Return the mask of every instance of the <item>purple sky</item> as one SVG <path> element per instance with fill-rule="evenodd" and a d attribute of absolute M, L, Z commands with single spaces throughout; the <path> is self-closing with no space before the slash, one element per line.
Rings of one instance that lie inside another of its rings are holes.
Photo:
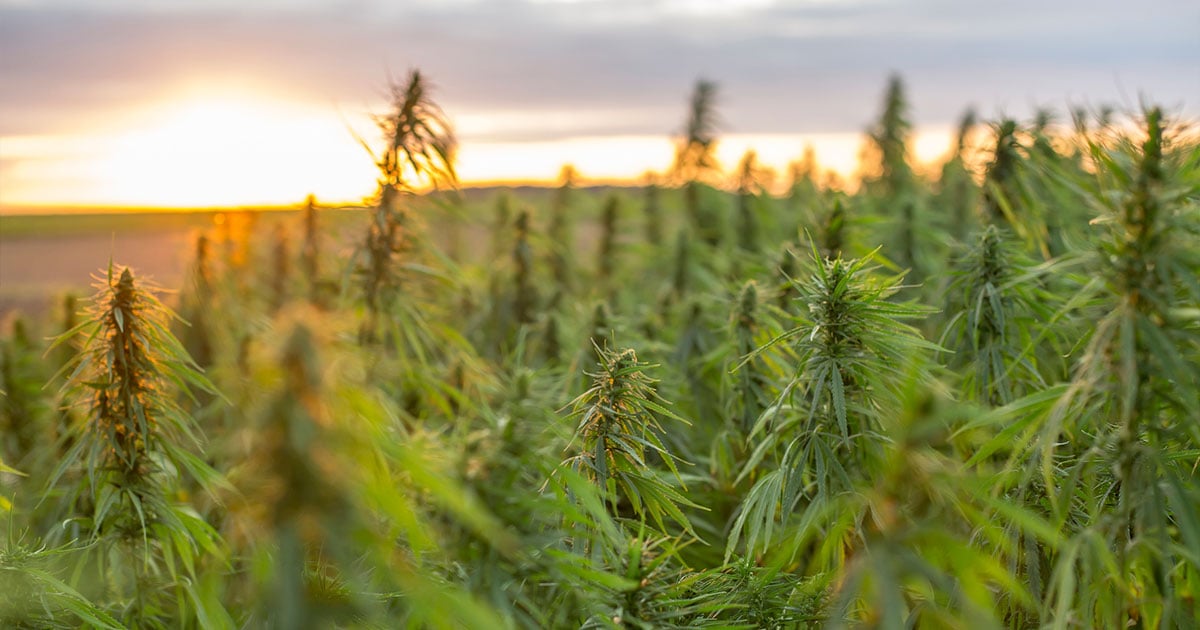
<path fill-rule="evenodd" d="M 1065 120 L 1067 107 L 1106 105 L 1131 112 L 1144 97 L 1188 118 L 1200 118 L 1200 3 L 1195 0 L 1129 0 L 968 2 L 957 0 L 611 0 L 419 0 L 404 2 L 367 0 L 0 0 L 0 172 L 14 173 L 16 138 L 84 134 L 139 114 L 141 108 L 197 83 L 250 87 L 300 104 L 360 113 L 379 103 L 389 78 L 418 66 L 435 82 L 439 102 L 460 124 L 461 142 L 544 142 L 573 137 L 666 135 L 680 129 L 691 84 L 700 76 L 716 81 L 727 134 L 807 134 L 860 132 L 877 116 L 887 75 L 896 71 L 904 77 L 917 127 L 946 128 L 970 105 L 986 119 L 1000 115 L 1027 117 L 1036 107 L 1051 107 Z"/>

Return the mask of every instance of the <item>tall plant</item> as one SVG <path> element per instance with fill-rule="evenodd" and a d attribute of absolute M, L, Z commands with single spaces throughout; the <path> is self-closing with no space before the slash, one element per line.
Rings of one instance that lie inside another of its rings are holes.
<path fill-rule="evenodd" d="M 362 260 L 360 270 L 368 316 L 366 328 L 369 338 L 381 311 L 387 310 L 399 285 L 397 257 L 410 247 L 408 231 L 412 229 L 411 223 L 399 201 L 402 195 L 411 193 L 423 182 L 436 186 L 444 184 L 455 185 L 457 181 L 454 165 L 455 138 L 451 124 L 441 109 L 432 99 L 427 82 L 419 71 L 413 69 L 404 85 L 392 85 L 392 112 L 376 120 L 386 142 L 383 152 L 374 158 L 381 175 L 379 182 L 380 190 L 378 203 L 372 214 L 366 238 L 361 250 Z"/>
<path fill-rule="evenodd" d="M 1020 199 L 1018 172 L 1022 163 L 1022 147 L 1018 132 L 1017 123 L 1011 119 L 1003 119 L 994 126 L 994 146 L 991 159 L 987 165 L 985 172 L 983 196 L 983 220 L 989 224 L 1008 225 L 1020 228 L 1023 217 L 1016 205 Z"/>
<path fill-rule="evenodd" d="M 684 183 L 684 194 L 685 208 L 693 229 L 707 244 L 714 245 L 720 242 L 721 232 L 719 212 L 703 198 L 701 183 L 720 169 L 715 156 L 719 120 L 716 110 L 716 84 L 706 80 L 698 80 L 690 100 L 687 120 L 682 134 L 677 140 L 675 160 L 672 169 L 673 176 Z"/>
<path fill-rule="evenodd" d="M 965 242 L 971 229 L 976 222 L 972 212 L 976 205 L 977 186 L 972 178 L 968 163 L 968 140 L 977 124 L 976 115 L 974 109 L 968 109 L 961 118 L 950 158 L 943 166 L 938 183 L 937 200 L 938 205 L 946 215 L 942 218 L 948 223 L 950 235 L 960 242 Z"/>
<path fill-rule="evenodd" d="M 801 505 L 817 506 L 854 487 L 854 483 L 878 467 L 887 440 L 884 410 L 895 405 L 897 393 L 909 378 L 910 369 L 923 375 L 925 354 L 937 348 L 904 320 L 924 318 L 930 309 L 889 299 L 901 288 L 901 278 L 877 278 L 869 258 L 850 260 L 823 258 L 813 249 L 813 276 L 797 284 L 802 311 L 796 315 L 797 325 L 758 349 L 789 339 L 795 339 L 796 364 L 793 377 L 781 386 L 781 393 L 774 405 L 757 420 L 749 436 L 754 448 L 740 476 L 744 478 L 757 477 L 731 530 L 727 553 L 733 553 L 744 536 L 747 552 L 755 552 L 771 544 L 778 523 L 785 523 Z M 760 466 L 772 468 L 763 474 Z"/>
<path fill-rule="evenodd" d="M 1125 135 L 1109 141 L 1094 138 L 1088 146 L 1096 171 L 1078 183 L 1097 216 L 1099 254 L 1094 260 L 1104 282 L 1097 303 L 1097 322 L 1068 390 L 1048 419 L 1040 445 L 1043 476 L 1049 477 L 1064 456 L 1066 471 L 1052 496 L 1057 516 L 1076 534 L 1055 567 L 1048 609 L 1058 626 L 1066 626 L 1067 609 L 1086 623 L 1116 627 L 1140 622 L 1149 626 L 1182 627 L 1195 621 L 1197 610 L 1182 595 L 1194 588 L 1200 562 L 1193 552 L 1200 546 L 1200 487 L 1196 482 L 1193 454 L 1200 444 L 1200 364 L 1193 349 L 1200 345 L 1194 306 L 1199 303 L 1200 241 L 1200 146 L 1174 131 L 1158 107 L 1145 111 L 1140 142 Z M 1083 442 L 1075 453 L 1063 447 Z"/>
<path fill-rule="evenodd" d="M 633 349 L 611 350 L 595 347 L 599 357 L 598 370 L 589 374 L 593 380 L 592 386 L 574 401 L 572 417 L 578 421 L 573 447 L 577 452 L 564 463 L 600 488 L 613 515 L 648 518 L 662 531 L 667 531 L 665 518 L 690 531 L 691 525 L 679 506 L 693 505 L 674 485 L 683 486 L 676 459 L 663 443 L 662 435 L 665 430 L 659 419 L 669 419 L 685 425 L 685 420 L 674 414 L 654 391 L 654 380 L 646 373 L 652 365 L 639 360 Z M 675 483 L 671 483 L 651 465 L 656 460 L 665 465 Z"/>
<path fill-rule="evenodd" d="M 893 75 L 889 78 L 884 100 L 884 107 L 879 119 L 868 133 L 872 148 L 878 162 L 871 166 L 875 171 L 869 180 L 871 186 L 877 188 L 880 195 L 886 197 L 894 196 L 908 191 L 912 183 L 913 174 L 908 159 L 908 144 L 912 129 L 908 104 L 902 79 L 897 75 Z"/>
<path fill-rule="evenodd" d="M 600 223 L 601 231 L 597 267 L 597 276 L 601 285 L 609 288 L 616 271 L 621 202 L 617 196 L 613 195 L 606 200 Z"/>
<path fill-rule="evenodd" d="M 120 619 L 131 626 L 152 627 L 183 624 L 200 617 L 223 618 L 221 606 L 187 594 L 199 563 L 223 556 L 219 535 L 186 504 L 176 499 L 182 475 L 188 475 L 202 488 L 213 489 L 221 478 L 193 452 L 200 446 L 201 436 L 193 418 L 176 399 L 189 388 L 210 392 L 213 388 L 166 326 L 173 315 L 129 269 L 110 267 L 98 284 L 88 320 L 59 338 L 58 344 L 79 335 L 85 340 L 65 386 L 74 402 L 86 409 L 70 436 L 74 443 L 53 475 L 52 486 L 70 472 L 75 482 L 66 492 L 69 526 L 62 532 L 96 544 L 86 576 L 102 582 Z"/>
<path fill-rule="evenodd" d="M 768 173 L 759 163 L 755 151 L 748 151 L 743 157 L 739 165 L 737 176 L 738 210 L 737 228 L 739 248 L 747 252 L 756 252 L 760 244 L 760 223 L 756 206 L 757 196 L 762 188 L 762 183 Z"/>
<path fill-rule="evenodd" d="M 554 279 L 559 291 L 567 295 L 575 287 L 570 254 L 575 248 L 572 211 L 578 174 L 575 168 L 569 164 L 563 166 L 560 172 L 559 185 L 553 196 L 550 211 L 551 215 L 547 232 L 550 241 L 549 254 L 549 265 L 552 270 Z"/>
<path fill-rule="evenodd" d="M 1048 335 L 1055 313 L 1049 305 L 1055 301 L 1034 282 L 1040 275 L 1024 257 L 1004 229 L 989 225 L 977 238 L 975 245 L 955 265 L 955 278 L 949 289 L 951 318 L 945 327 L 944 343 L 955 354 L 950 357 L 950 366 L 963 373 L 962 383 L 967 398 L 992 406 L 1007 404 L 1017 398 L 1049 386 L 1038 364 L 1037 344 L 1055 340 Z"/>

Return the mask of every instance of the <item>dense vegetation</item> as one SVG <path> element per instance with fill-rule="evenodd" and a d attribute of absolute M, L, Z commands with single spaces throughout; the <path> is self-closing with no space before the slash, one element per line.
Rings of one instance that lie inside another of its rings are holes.
<path fill-rule="evenodd" d="M 716 162 L 718 87 L 698 84 L 670 173 L 650 179 L 643 191 L 579 189 L 572 168 L 552 194 L 468 202 L 456 192 L 451 125 L 414 72 L 381 117 L 380 200 L 336 238 L 316 204 L 271 234 L 221 227 L 198 237 L 189 282 L 164 304 L 136 270 L 109 263 L 90 303 L 66 297 L 60 314 L 15 322 L 0 346 L 0 515 L 0 626 L 16 628 L 770 627 L 1195 628 L 1200 619 L 1200 141 L 1156 107 L 1125 119 L 1075 111 L 1072 126 L 1004 120 L 983 127 L 969 114 L 938 178 L 909 162 L 910 117 L 901 82 L 892 80 L 880 119 L 869 131 L 861 185 L 852 195 L 829 185 L 810 156 L 795 165 L 787 192 L 775 195 L 752 153 L 729 179 Z"/>

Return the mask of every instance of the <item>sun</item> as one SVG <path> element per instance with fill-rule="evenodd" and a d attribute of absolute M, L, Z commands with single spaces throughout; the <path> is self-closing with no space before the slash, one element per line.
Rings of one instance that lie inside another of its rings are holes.
<path fill-rule="evenodd" d="M 354 200 L 372 192 L 375 168 L 369 155 L 357 142 L 346 121 L 333 107 L 322 108 L 258 97 L 194 97 L 163 103 L 147 110 L 142 119 L 98 145 L 101 150 L 82 168 L 92 197 L 109 204 L 185 207 L 292 204 L 312 193 L 323 199 Z"/>
<path fill-rule="evenodd" d="M 335 113 L 289 103 L 247 98 L 225 97 L 169 103 L 142 125 L 114 138 L 109 153 L 96 163 L 99 187 L 96 196 L 123 204 L 175 206 L 271 205 L 297 202 L 310 192 L 323 198 L 354 199 L 370 193 L 375 170 L 370 159 Z"/>

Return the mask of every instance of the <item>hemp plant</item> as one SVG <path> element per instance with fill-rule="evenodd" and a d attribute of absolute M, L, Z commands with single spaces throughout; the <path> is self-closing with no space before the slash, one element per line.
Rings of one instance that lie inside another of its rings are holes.
<path fill-rule="evenodd" d="M 787 212 L 793 217 L 787 225 L 789 232 L 794 232 L 798 225 L 808 220 L 813 210 L 813 205 L 817 203 L 821 194 L 820 186 L 818 182 L 819 170 L 815 147 L 810 144 L 806 144 L 800 159 L 791 162 L 788 167 L 789 183 L 786 201 Z"/>
<path fill-rule="evenodd" d="M 10 527 L 7 536 L 0 541 L 0 626 L 8 628 L 64 628 L 85 626 L 106 630 L 122 630 L 126 627 L 100 607 L 61 579 L 67 559 L 79 549 L 70 544 L 54 548 L 19 535 Z M 0 473 L 22 474 L 4 465 L 0 460 Z M 6 499 L 0 495 L 0 515 L 7 511 Z"/>
<path fill-rule="evenodd" d="M 597 266 L 597 276 L 601 285 L 606 287 L 611 284 L 616 270 L 619 230 L 619 225 L 621 202 L 617 196 L 613 195 L 608 198 L 605 204 L 601 220 L 601 232 Z"/>
<path fill-rule="evenodd" d="M 835 195 L 829 211 L 825 216 L 819 230 L 820 249 L 824 256 L 834 258 L 841 257 L 846 245 L 847 220 L 846 203 L 841 195 Z"/>
<path fill-rule="evenodd" d="M 757 155 L 752 149 L 744 154 L 738 167 L 736 185 L 738 196 L 737 239 L 739 248 L 748 253 L 756 253 L 760 243 L 760 230 L 756 204 L 757 196 L 762 190 L 762 183 L 768 172 L 759 165 Z"/>
<path fill-rule="evenodd" d="M 949 215 L 942 218 L 949 224 L 950 235 L 960 242 L 966 241 L 973 222 L 972 209 L 977 207 L 975 199 L 979 189 L 973 180 L 967 164 L 968 139 L 977 124 L 976 115 L 974 109 L 968 109 L 961 118 L 950 158 L 943 164 L 938 182 L 937 204 Z"/>
<path fill-rule="evenodd" d="M 550 241 L 549 254 L 549 263 L 558 291 L 568 295 L 574 287 L 573 268 L 569 254 L 574 249 L 574 240 L 573 221 L 570 215 L 575 201 L 575 189 L 579 175 L 572 165 L 567 164 L 562 167 L 559 177 L 559 185 L 553 195 L 550 211 L 550 218 L 547 234 Z"/>
<path fill-rule="evenodd" d="M 729 384 L 730 396 L 726 417 L 739 435 L 745 435 L 750 431 L 764 410 L 768 408 L 772 401 L 771 387 L 766 357 L 754 351 L 767 340 L 762 338 L 763 332 L 774 328 L 760 300 L 757 284 L 749 280 L 739 292 L 730 318 L 729 333 L 733 346 L 730 357 L 737 362 L 743 357 L 751 358 L 731 373 L 732 379 Z"/>
<path fill-rule="evenodd" d="M 1200 544 L 1200 490 L 1196 485 L 1195 450 L 1200 444 L 1200 362 L 1194 349 L 1200 346 L 1195 305 L 1200 304 L 1200 253 L 1195 246 L 1200 239 L 1200 145 L 1170 123 L 1159 108 L 1145 110 L 1138 139 L 1127 135 L 1089 140 L 1088 150 L 1095 169 L 1076 182 L 1096 215 L 1098 254 L 1092 259 L 1101 281 L 1095 304 L 1096 323 L 1067 391 L 1048 416 L 1035 444 L 1042 476 L 1059 483 L 1047 483 L 1054 513 L 1073 535 L 1068 547 L 1060 550 L 1049 590 L 1047 612 L 1060 619 L 1067 608 L 1084 624 L 1113 627 L 1142 623 L 1149 627 L 1184 627 L 1195 621 L 1197 612 L 1183 594 L 1194 591 L 1200 563 L 1194 552 Z"/>
<path fill-rule="evenodd" d="M 526 210 L 518 214 L 514 226 L 515 236 L 512 253 L 514 268 L 513 276 L 514 304 L 513 310 L 516 323 L 520 326 L 532 324 L 535 320 L 534 313 L 537 307 L 538 294 L 533 282 L 533 258 L 529 240 L 529 214 Z"/>
<path fill-rule="evenodd" d="M 677 231 L 671 265 L 671 281 L 666 294 L 666 299 L 669 304 L 682 302 L 694 288 L 695 283 L 693 277 L 695 273 L 692 260 L 692 247 L 690 234 L 685 227 Z"/>
<path fill-rule="evenodd" d="M 677 177 L 689 182 L 696 181 L 719 168 L 715 153 L 717 139 L 718 117 L 716 111 L 716 98 L 717 86 L 713 81 L 699 80 L 695 85 L 689 104 L 688 118 L 682 135 L 677 141 L 675 161 L 672 170 Z"/>
<path fill-rule="evenodd" d="M 273 237 L 272 262 L 271 268 L 270 287 L 271 291 L 269 305 L 270 312 L 275 313 L 286 303 L 289 298 L 290 263 L 289 238 L 285 227 L 281 224 L 276 227 Z"/>
<path fill-rule="evenodd" d="M 797 275 L 798 263 L 796 254 L 793 250 L 790 243 L 785 243 L 781 248 L 775 265 L 777 282 L 775 286 L 775 305 L 779 310 L 787 312 L 792 303 L 799 295 L 792 280 Z"/>
<path fill-rule="evenodd" d="M 871 167 L 876 171 L 866 182 L 869 188 L 876 189 L 880 196 L 888 198 L 907 192 L 914 184 L 912 169 L 908 161 L 908 141 L 913 129 L 909 116 L 909 106 L 905 93 L 903 81 L 898 75 L 892 75 L 889 79 L 884 101 L 884 108 L 879 119 L 868 132 L 871 148 L 878 162 Z"/>
<path fill-rule="evenodd" d="M 378 325 L 379 314 L 389 308 L 399 286 L 398 257 L 410 249 L 411 220 L 400 201 L 401 196 L 413 193 L 422 180 L 436 187 L 443 184 L 456 185 L 457 180 L 454 168 L 455 137 L 450 122 L 441 109 L 431 98 L 426 80 L 419 71 L 413 69 L 404 85 L 393 84 L 391 90 L 393 112 L 376 120 L 386 142 L 385 150 L 378 157 L 371 151 L 381 175 L 379 200 L 373 212 L 365 241 L 360 252 L 360 270 L 368 316 L 364 332 L 369 339 Z"/>
<path fill-rule="evenodd" d="M 975 244 L 955 266 L 955 277 L 949 289 L 951 319 L 946 325 L 942 343 L 955 353 L 950 359 L 950 367 L 963 374 L 963 387 L 967 398 L 992 406 L 1008 404 L 1019 397 L 1048 386 L 1037 363 L 1035 322 L 1052 322 L 1055 313 L 1045 305 L 1055 301 L 1035 284 L 1039 274 L 1002 228 L 990 224 L 978 236 Z"/>
<path fill-rule="evenodd" d="M 654 365 L 640 361 L 633 349 L 610 350 L 595 346 L 599 358 L 598 371 L 587 373 L 593 380 L 591 387 L 572 402 L 572 416 L 578 423 L 571 447 L 578 452 L 563 462 L 602 490 L 612 516 L 636 516 L 644 521 L 647 517 L 662 531 L 666 531 L 664 516 L 690 532 L 691 524 L 679 506 L 695 507 L 664 475 L 652 467 L 653 460 L 661 461 L 676 484 L 683 486 L 675 456 L 663 445 L 662 436 L 665 430 L 659 418 L 671 420 L 687 425 L 687 421 L 673 413 L 654 390 L 655 381 L 647 373 Z"/>
<path fill-rule="evenodd" d="M 706 503 L 723 524 L 736 508 L 748 485 L 745 478 L 738 478 L 750 449 L 746 437 L 761 416 L 773 403 L 778 393 L 775 386 L 783 372 L 786 359 L 754 351 L 781 332 L 767 305 L 762 303 L 757 283 L 748 280 L 738 293 L 725 330 L 724 338 L 718 350 L 725 359 L 721 376 L 720 394 L 723 422 L 710 441 L 709 455 L 709 472 L 719 492 Z M 745 357 L 750 357 L 743 365 L 739 362 Z"/>
<path fill-rule="evenodd" d="M 62 532 L 93 544 L 84 574 L 92 587 L 101 584 L 121 622 L 140 627 L 180 626 L 197 617 L 223 618 L 221 605 L 198 598 L 182 597 L 204 557 L 221 558 L 223 545 L 216 531 L 176 497 L 184 474 L 201 488 L 214 491 L 222 478 L 195 454 L 203 439 L 194 420 L 176 398 L 193 390 L 213 392 L 212 386 L 167 327 L 174 315 L 155 296 L 152 288 L 136 279 L 131 269 L 110 266 L 105 276 L 99 279 L 87 321 L 57 338 L 58 344 L 81 335 L 85 340 L 64 386 L 69 399 L 84 409 L 70 436 L 73 443 L 51 478 L 51 488 L 70 473 L 75 487 L 65 489 L 67 525 Z"/>
<path fill-rule="evenodd" d="M 262 598 L 271 604 L 266 619 L 276 626 L 297 628 L 314 620 L 334 621 L 343 610 L 352 610 L 359 604 L 339 586 L 347 579 L 337 561 L 344 560 L 346 539 L 338 534 L 350 531 L 353 514 L 352 494 L 346 490 L 346 472 L 337 470 L 342 443 L 333 419 L 329 418 L 317 341 L 303 322 L 292 327 L 278 355 L 281 381 L 276 387 L 266 387 L 267 404 L 260 414 L 254 442 L 257 455 L 247 466 L 251 476 L 239 486 L 253 500 L 240 512 L 253 521 L 265 507 L 260 520 L 246 530 L 266 535 L 273 548 L 274 566 L 266 577 Z"/>
<path fill-rule="evenodd" d="M 788 547 L 812 550 L 811 568 L 837 570 L 827 612 L 829 624 L 889 628 L 918 627 L 967 627 L 978 628 L 1029 627 L 1014 615 L 1037 609 L 1037 601 L 1004 561 L 1016 549 L 995 538 L 997 514 L 991 509 L 997 502 L 990 494 L 985 474 L 967 467 L 948 447 L 952 430 L 978 414 L 973 408 L 953 402 L 946 392 L 918 376 L 905 387 L 896 407 L 883 460 L 870 476 L 856 479 L 854 491 L 839 495 L 831 504 L 809 511 Z M 1008 505 L 1001 522 L 1021 524 L 1022 531 L 1056 543 L 1052 528 L 1021 505 Z"/>
<path fill-rule="evenodd" d="M 502 191 L 496 198 L 495 202 L 493 223 L 491 227 L 491 241 L 489 245 L 489 260 L 497 260 L 509 249 L 510 237 L 513 221 L 513 202 L 511 196 L 506 192 Z"/>
<path fill-rule="evenodd" d="M 644 202 L 643 209 L 645 242 L 653 248 L 659 247 L 663 241 L 663 230 L 661 200 L 661 190 L 657 176 L 650 172 L 647 176 L 644 188 Z"/>
<path fill-rule="evenodd" d="M 685 208 L 692 228 L 706 244 L 714 246 L 721 241 L 719 212 L 702 198 L 701 181 L 717 172 L 720 168 L 715 156 L 719 120 L 716 110 L 716 97 L 717 85 L 711 81 L 698 80 L 690 100 L 688 116 L 682 135 L 677 140 L 676 154 L 672 171 L 673 176 L 684 183 L 684 196 Z"/>
<path fill-rule="evenodd" d="M 21 317 L 13 318 L 11 336 L 7 339 L 0 339 L 0 457 L 28 472 L 35 470 L 34 460 L 43 454 L 42 448 L 50 439 L 51 402 L 41 393 L 45 378 L 38 350 L 30 334 L 28 321 Z"/>
<path fill-rule="evenodd" d="M 1003 225 L 1008 224 L 1017 227 L 1022 218 L 1019 212 L 1014 206 L 1019 198 L 1017 178 L 1022 162 L 1022 146 L 1019 139 L 1017 123 L 1011 119 L 1004 119 L 994 126 L 995 143 L 992 153 L 992 157 L 985 170 L 983 193 L 983 218 L 986 223 Z"/>
<path fill-rule="evenodd" d="M 321 282 L 320 278 L 321 236 L 319 221 L 319 208 L 316 197 L 310 194 L 306 199 L 302 216 L 303 240 L 301 255 L 301 267 L 308 284 L 310 301 L 316 303 L 319 299 Z"/>
<path fill-rule="evenodd" d="M 188 325 L 183 328 L 181 335 L 184 346 L 199 366 L 211 366 L 215 360 L 216 342 L 214 336 L 213 306 L 218 299 L 216 282 L 217 278 L 213 267 L 212 252 L 212 241 L 206 234 L 199 234 L 196 239 L 188 286 L 181 299 L 181 312 Z"/>
<path fill-rule="evenodd" d="M 744 536 L 749 553 L 771 544 L 777 523 L 785 523 L 799 507 L 819 505 L 853 488 L 855 481 L 877 468 L 886 442 L 885 409 L 894 406 L 900 388 L 914 370 L 925 379 L 924 355 L 937 348 L 904 320 L 922 319 L 930 312 L 927 308 L 890 299 L 902 288 L 900 277 L 882 278 L 875 276 L 870 257 L 850 260 L 822 258 L 814 248 L 811 278 L 796 284 L 803 310 L 796 315 L 797 325 L 767 342 L 742 361 L 749 362 L 773 345 L 791 338 L 795 355 L 794 375 L 783 386 L 774 404 L 760 416 L 748 436 L 754 447 L 739 478 L 758 477 L 741 508 L 728 540 L 727 554 L 732 554 Z M 762 475 L 760 466 L 769 463 L 773 469 Z"/>

